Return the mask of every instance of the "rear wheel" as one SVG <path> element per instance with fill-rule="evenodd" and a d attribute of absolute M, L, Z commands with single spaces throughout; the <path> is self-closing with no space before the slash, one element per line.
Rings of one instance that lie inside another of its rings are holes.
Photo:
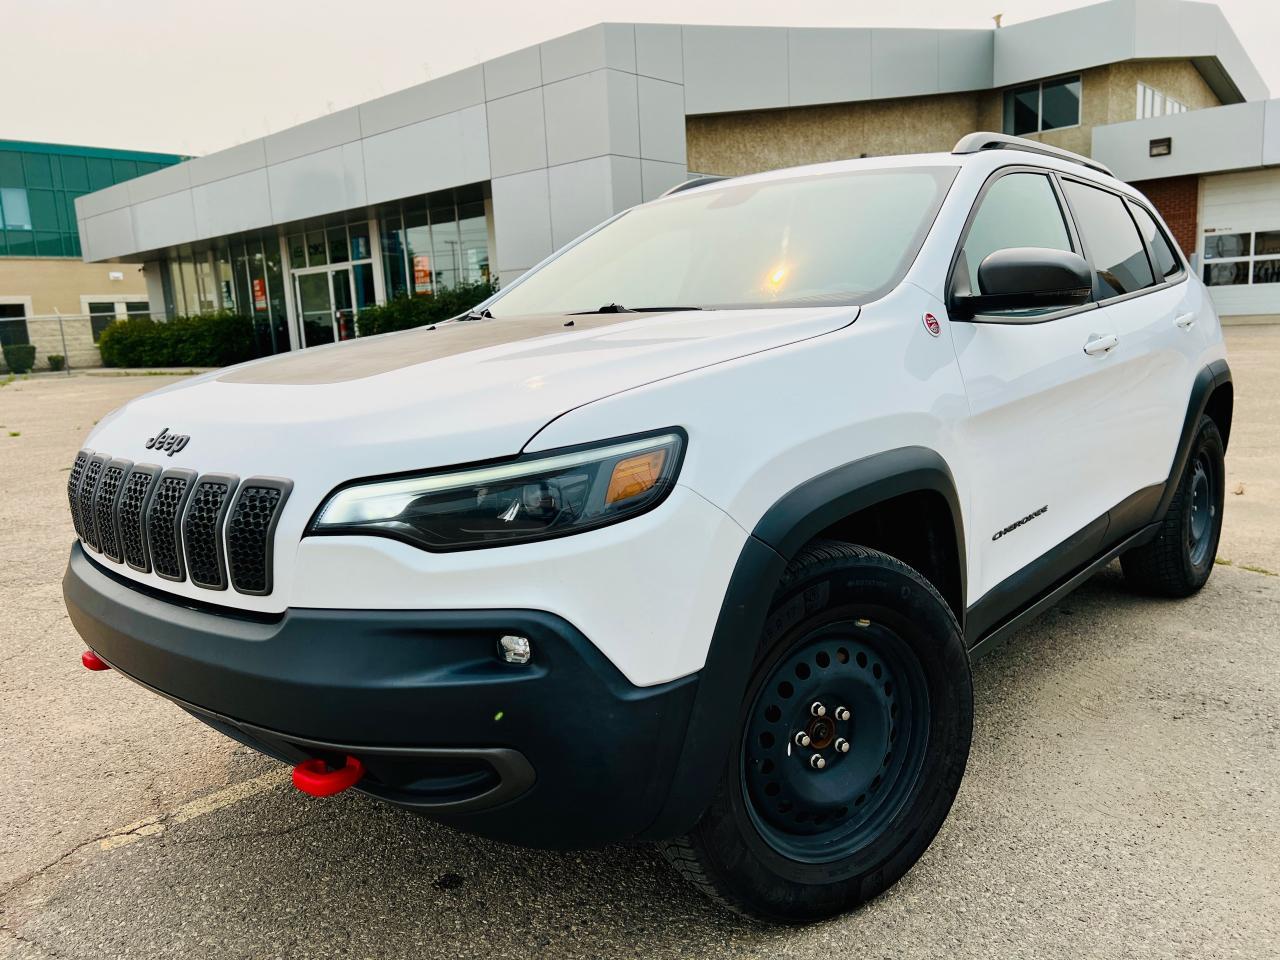
<path fill-rule="evenodd" d="M 721 904 L 753 917 L 786 923 L 814 920 L 855 907 L 890 886 L 911 867 L 932 841 L 955 797 L 967 759 L 972 727 L 972 696 L 967 654 L 955 616 L 930 584 L 915 571 L 887 555 L 847 544 L 819 543 L 792 561 L 778 590 L 757 655 L 752 682 L 742 704 L 738 735 L 713 802 L 690 834 L 665 846 L 667 856 L 684 876 Z"/>
<path fill-rule="evenodd" d="M 1225 474 L 1223 443 L 1216 423 L 1202 416 L 1189 458 L 1156 540 L 1123 554 L 1121 561 L 1126 580 L 1139 590 L 1160 596 L 1185 597 L 1199 591 L 1211 574 L 1221 530 Z"/>

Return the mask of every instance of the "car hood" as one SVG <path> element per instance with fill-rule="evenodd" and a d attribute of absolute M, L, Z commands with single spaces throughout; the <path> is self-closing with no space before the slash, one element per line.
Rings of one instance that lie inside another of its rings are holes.
<path fill-rule="evenodd" d="M 210 374 L 139 398 L 99 424 L 86 445 L 119 458 L 213 471 L 298 478 L 299 472 L 327 485 L 351 478 L 515 455 L 542 426 L 564 412 L 602 397 L 681 373 L 816 336 L 846 326 L 856 318 L 857 307 L 834 308 L 770 309 L 483 319 L 447 323 L 268 358 Z M 158 456 L 144 444 L 164 428 L 191 439 L 175 456 Z"/>

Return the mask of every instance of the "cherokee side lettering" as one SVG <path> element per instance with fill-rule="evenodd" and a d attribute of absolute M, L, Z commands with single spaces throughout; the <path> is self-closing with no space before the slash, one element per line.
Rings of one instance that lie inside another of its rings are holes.
<path fill-rule="evenodd" d="M 1006 535 L 1034 519 L 1047 512 L 1048 507 L 1045 505 L 1005 528 L 995 533 L 991 539 L 996 542 Z"/>

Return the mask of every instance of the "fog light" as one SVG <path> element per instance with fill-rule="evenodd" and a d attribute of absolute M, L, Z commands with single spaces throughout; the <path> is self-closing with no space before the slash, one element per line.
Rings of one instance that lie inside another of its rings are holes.
<path fill-rule="evenodd" d="M 526 637 L 508 635 L 502 637 L 499 642 L 499 649 L 505 661 L 514 664 L 527 664 L 531 658 L 531 643 Z"/>

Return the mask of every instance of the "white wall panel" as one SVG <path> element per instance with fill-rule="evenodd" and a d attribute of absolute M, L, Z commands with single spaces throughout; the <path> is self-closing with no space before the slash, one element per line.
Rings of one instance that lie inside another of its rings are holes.
<path fill-rule="evenodd" d="M 118 186 L 126 187 L 131 203 L 136 204 L 190 188 L 189 169 L 188 164 L 184 162 L 165 167 L 148 175 L 136 178 Z"/>
<path fill-rule="evenodd" d="M 360 139 L 359 111 L 356 106 L 332 113 L 265 137 L 265 150 L 268 164 L 275 164 L 322 151 Z"/>
<path fill-rule="evenodd" d="M 601 70 L 549 84 L 543 88 L 546 129 L 546 163 L 552 166 L 612 153 L 633 156 L 640 155 L 640 138 L 635 75 L 612 70 Z"/>
<path fill-rule="evenodd" d="M 906 96 L 937 92 L 939 88 L 939 44 L 937 32 L 928 30 L 884 29 L 875 31 L 872 37 L 872 94 L 876 99 Z"/>
<path fill-rule="evenodd" d="M 598 157 L 550 168 L 548 175 L 553 248 L 558 248 L 615 213 L 611 162 L 609 157 Z"/>
<path fill-rule="evenodd" d="M 519 50 L 485 62 L 483 66 L 486 100 L 493 100 L 518 92 L 535 88 L 541 85 L 542 79 L 539 47 L 535 46 Z"/>
<path fill-rule="evenodd" d="M 196 227 L 190 191 L 182 191 L 139 203 L 132 206 L 134 239 L 139 250 L 149 250 L 188 242 L 196 237 Z"/>
<path fill-rule="evenodd" d="M 793 28 L 788 31 L 789 53 L 789 99 L 792 106 L 864 100 L 872 95 L 871 29 L 853 29 Z"/>
<path fill-rule="evenodd" d="M 542 89 L 533 89 L 489 102 L 486 106 L 488 122 L 488 140 L 492 176 L 502 176 L 547 166 L 548 159 Z"/>
<path fill-rule="evenodd" d="M 394 129 L 482 104 L 485 98 L 483 67 L 477 65 L 359 105 L 361 133 L 365 138 Z"/>
<path fill-rule="evenodd" d="M 485 107 L 478 106 L 399 128 L 363 141 L 367 202 L 374 203 L 490 179 L 489 150 Z"/>
<path fill-rule="evenodd" d="M 367 202 L 359 144 L 331 148 L 268 167 L 272 210 L 275 222 L 285 222 L 361 206 Z"/>
<path fill-rule="evenodd" d="M 80 222 L 80 232 L 85 260 L 113 257 L 133 252 L 139 248 L 134 233 L 130 208 L 121 208 L 89 217 Z"/>
<path fill-rule="evenodd" d="M 129 206 L 132 201 L 128 183 L 126 182 L 83 195 L 74 200 L 78 219 L 97 215 Z"/>
<path fill-rule="evenodd" d="M 634 24 L 636 52 L 636 72 L 640 75 L 682 84 L 684 78 L 681 27 L 673 24 Z"/>
<path fill-rule="evenodd" d="M 552 244 L 548 172 L 544 169 L 503 177 L 494 177 L 492 185 L 497 267 L 506 283 L 509 273 L 523 271 L 552 253 Z"/>
<path fill-rule="evenodd" d="M 683 30 L 683 47 L 686 112 L 695 114 L 752 110 L 786 106 L 788 102 L 788 32 L 785 28 L 686 26 Z"/>
<path fill-rule="evenodd" d="M 271 225 L 272 217 L 267 169 L 261 169 L 195 186 L 191 191 L 197 238 L 216 237 Z"/>
<path fill-rule="evenodd" d="M 542 82 L 546 84 L 605 68 L 611 68 L 633 73 L 636 69 L 636 56 L 634 30 L 631 24 L 604 23 L 571 33 L 540 44 L 542 72 Z"/>
<path fill-rule="evenodd" d="M 987 89 L 992 86 L 994 65 L 994 31 L 984 30 L 935 30 L 938 41 L 938 83 L 940 92 L 954 92 Z"/>
<path fill-rule="evenodd" d="M 637 95 L 639 111 L 639 155 L 646 158 L 684 164 L 687 157 L 685 116 L 683 106 L 683 87 L 677 84 L 642 76 L 637 79 Z"/>
<path fill-rule="evenodd" d="M 183 164 L 187 171 L 189 185 L 193 187 L 256 170 L 260 170 L 266 166 L 265 144 L 263 139 L 257 139 L 202 157 L 197 157 Z"/>

